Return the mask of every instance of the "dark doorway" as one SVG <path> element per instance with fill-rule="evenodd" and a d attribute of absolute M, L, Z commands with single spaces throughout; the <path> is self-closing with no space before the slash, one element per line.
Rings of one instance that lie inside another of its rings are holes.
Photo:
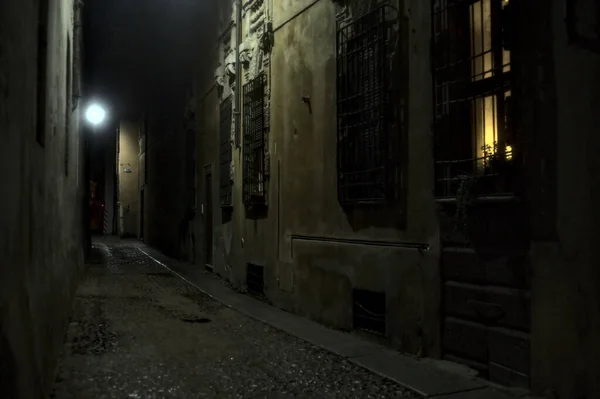
<path fill-rule="evenodd" d="M 205 191 L 206 195 L 205 202 L 206 206 L 205 215 L 205 264 L 207 269 L 212 271 L 213 259 L 213 213 L 212 190 L 212 172 L 210 169 L 206 171 L 206 189 Z"/>
<path fill-rule="evenodd" d="M 139 237 L 142 241 L 144 238 L 144 190 L 142 187 L 140 194 L 140 207 L 139 222 L 140 220 L 139 227 Z"/>

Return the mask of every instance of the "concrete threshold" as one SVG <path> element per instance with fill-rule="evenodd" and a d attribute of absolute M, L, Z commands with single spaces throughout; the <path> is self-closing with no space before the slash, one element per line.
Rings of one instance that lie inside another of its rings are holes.
<path fill-rule="evenodd" d="M 169 258 L 152 248 L 142 245 L 137 249 L 160 265 L 217 301 L 252 318 L 342 357 L 357 365 L 395 382 L 428 398 L 455 399 L 513 399 L 522 395 L 514 395 L 491 385 L 487 382 L 472 375 L 463 367 L 452 363 L 430 359 L 419 359 L 399 353 L 385 346 L 370 342 L 345 332 L 337 331 L 302 317 L 284 311 L 251 297 L 228 288 L 220 278 L 210 275 L 196 266 L 192 266 Z"/>

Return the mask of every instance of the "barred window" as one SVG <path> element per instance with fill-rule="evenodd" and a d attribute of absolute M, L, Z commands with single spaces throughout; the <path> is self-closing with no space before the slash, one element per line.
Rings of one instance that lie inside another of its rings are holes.
<path fill-rule="evenodd" d="M 386 202 L 395 198 L 397 189 L 396 135 L 392 134 L 390 119 L 390 75 L 389 70 L 391 51 L 389 24 L 386 18 L 386 6 L 381 6 L 343 26 L 337 28 L 337 148 L 338 198 L 341 204 L 349 204 Z"/>
<path fill-rule="evenodd" d="M 232 156 L 232 145 L 231 141 L 232 121 L 232 97 L 231 95 L 221 102 L 220 107 L 220 179 L 219 194 L 221 207 L 232 207 L 232 183 L 230 175 Z"/>
<path fill-rule="evenodd" d="M 433 25 L 434 29 L 433 66 L 435 93 L 436 193 L 437 197 L 452 197 L 457 195 L 465 179 L 476 178 L 478 194 L 501 194 L 514 192 L 514 161 L 518 148 L 513 132 L 510 115 L 511 97 L 510 9 L 509 0 L 433 0 Z"/>
<path fill-rule="evenodd" d="M 245 205 L 262 205 L 266 204 L 266 171 L 265 152 L 267 127 L 265 119 L 265 101 L 266 77 L 263 73 L 243 86 L 243 200 Z"/>

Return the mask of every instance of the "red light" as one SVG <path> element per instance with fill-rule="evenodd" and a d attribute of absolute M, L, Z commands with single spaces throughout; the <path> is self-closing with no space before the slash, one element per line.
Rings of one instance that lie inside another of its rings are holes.
<path fill-rule="evenodd" d="M 101 207 L 104 207 L 104 204 L 102 204 Z"/>

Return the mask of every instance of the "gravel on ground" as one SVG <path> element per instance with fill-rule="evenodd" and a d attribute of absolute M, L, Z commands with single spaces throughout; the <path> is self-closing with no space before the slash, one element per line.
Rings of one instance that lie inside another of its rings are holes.
<path fill-rule="evenodd" d="M 149 398 L 331 398 L 418 398 L 417 394 L 355 365 L 344 359 L 248 317 L 219 303 L 158 265 L 137 249 L 136 241 L 96 242 L 87 274 L 79 286 L 52 396 L 57 399 Z"/>

